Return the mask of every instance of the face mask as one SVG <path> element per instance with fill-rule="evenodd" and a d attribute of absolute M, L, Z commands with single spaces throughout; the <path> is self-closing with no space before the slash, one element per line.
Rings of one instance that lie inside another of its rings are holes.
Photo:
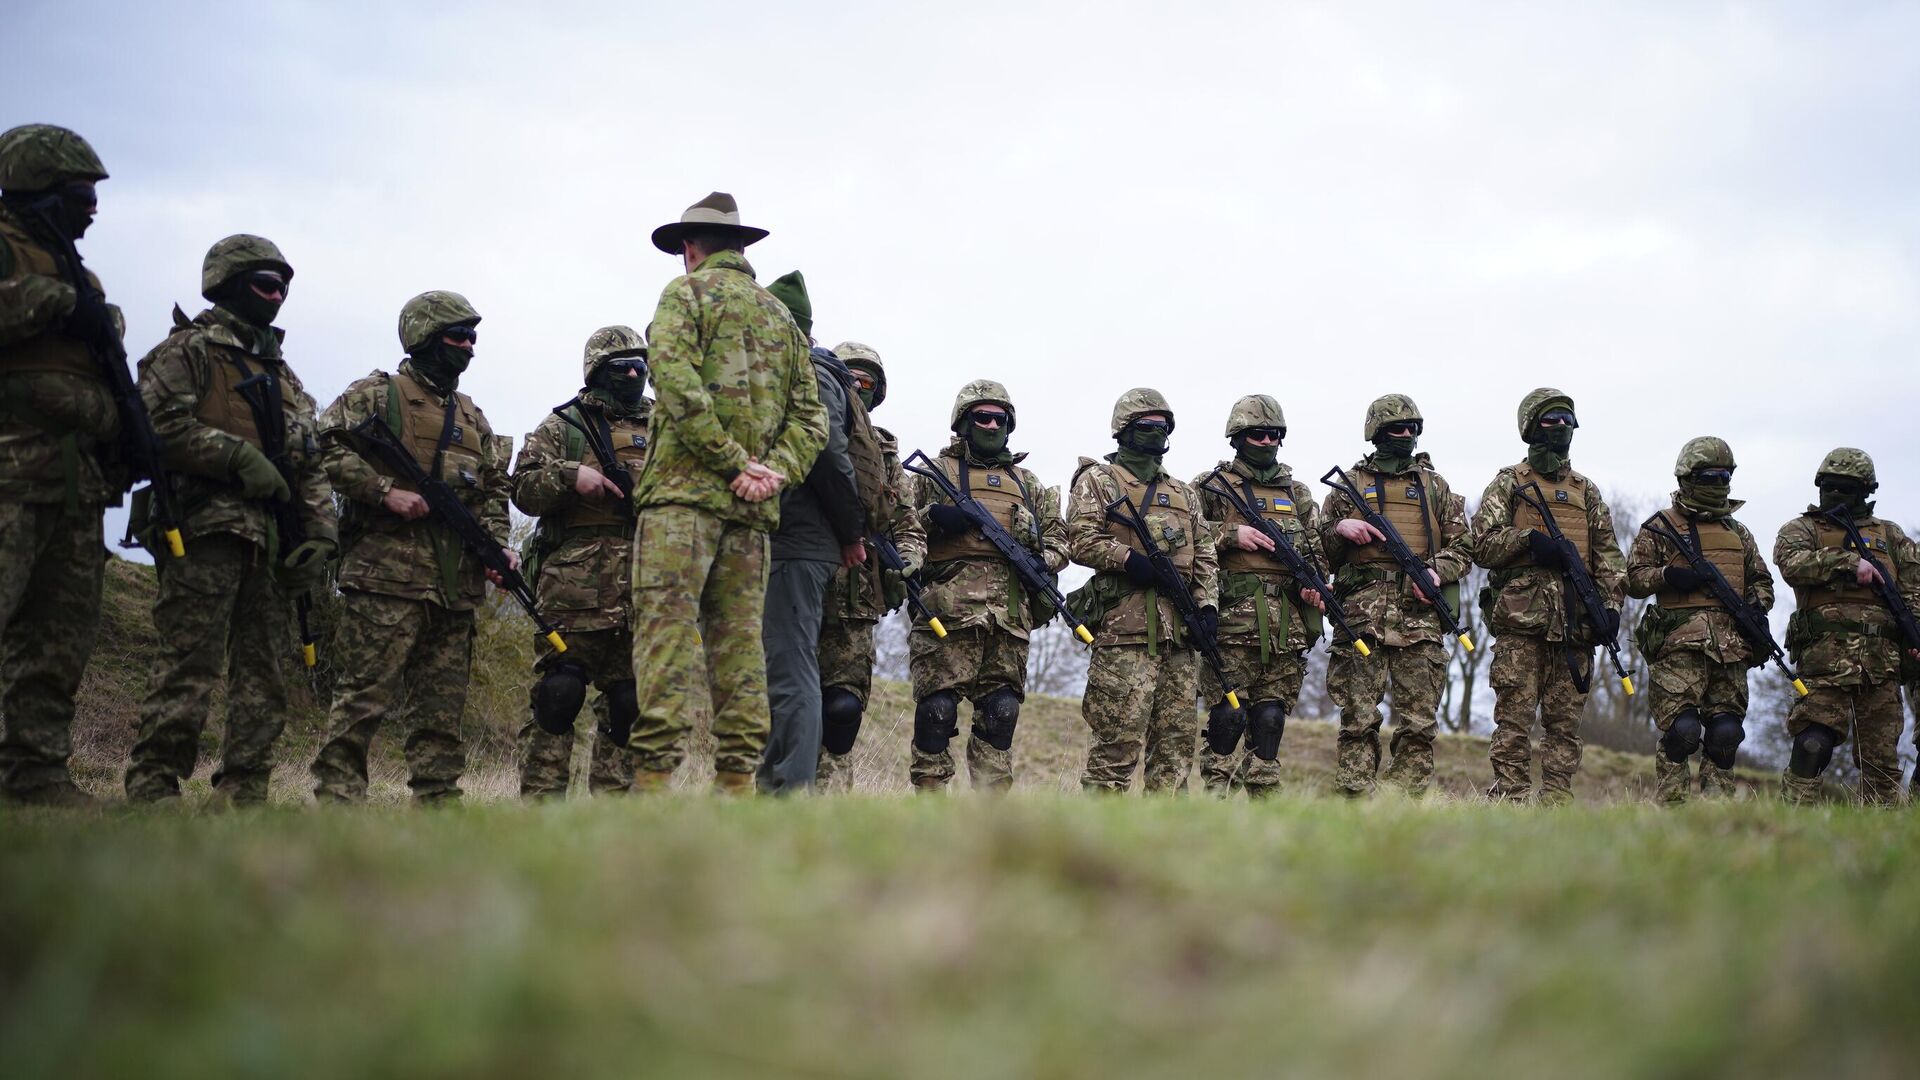
<path fill-rule="evenodd" d="M 967 427 L 967 441 L 974 454 L 983 459 L 1003 453 L 1008 445 L 1010 430 L 1004 425 L 993 428 L 985 428 L 969 423 Z"/>
<path fill-rule="evenodd" d="M 1399 436 L 1381 435 L 1374 440 L 1377 454 L 1383 459 L 1396 462 L 1410 462 L 1417 442 L 1417 436 Z"/>
<path fill-rule="evenodd" d="M 261 279 L 261 284 L 269 289 L 277 287 L 280 291 L 280 299 L 269 299 L 260 295 L 253 287 L 252 274 L 233 278 L 222 285 L 216 296 L 216 303 L 256 327 L 266 327 L 272 324 L 284 302 L 287 286 L 275 276 L 271 279 Z"/>
<path fill-rule="evenodd" d="M 1239 458 L 1256 470 L 1262 471 L 1273 468 L 1277 463 L 1279 443 L 1260 444 L 1250 441 L 1244 432 L 1235 437 L 1233 445 Z"/>
<path fill-rule="evenodd" d="M 644 362 L 634 358 L 612 360 L 596 369 L 588 384 L 591 388 L 604 394 L 621 408 L 630 409 L 638 405 L 644 398 L 646 369 Z M 627 370 L 637 371 L 633 376 L 623 374 Z"/>
<path fill-rule="evenodd" d="M 871 412 L 874 407 L 874 393 L 871 388 L 861 387 L 856 390 L 856 395 L 862 403 L 864 408 Z"/>
<path fill-rule="evenodd" d="M 1132 452 L 1158 458 L 1166 453 L 1170 437 L 1171 425 L 1163 421 L 1137 420 L 1127 425 L 1117 439 L 1121 447 Z"/>
<path fill-rule="evenodd" d="M 456 387 L 460 376 L 470 364 L 473 354 L 472 349 L 444 343 L 437 337 L 410 357 L 413 367 L 423 376 L 437 387 L 450 390 Z"/>
<path fill-rule="evenodd" d="M 1867 493 L 1862 487 L 1852 482 L 1824 482 L 1819 485 L 1820 506 L 1823 510 L 1840 511 L 1852 515 L 1864 507 Z"/>
<path fill-rule="evenodd" d="M 1557 454 L 1564 455 L 1569 451 L 1575 429 L 1570 425 L 1556 425 L 1541 428 L 1537 444 Z"/>

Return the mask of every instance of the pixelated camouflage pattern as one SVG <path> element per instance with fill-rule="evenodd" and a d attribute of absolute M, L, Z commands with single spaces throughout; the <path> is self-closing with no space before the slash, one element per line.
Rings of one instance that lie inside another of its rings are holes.
<path fill-rule="evenodd" d="M 1656 669 L 1660 660 L 1682 652 L 1694 652 L 1718 664 L 1738 664 L 1743 672 L 1748 665 L 1764 661 L 1765 657 L 1755 657 L 1739 630 L 1732 614 L 1717 606 L 1685 609 L 1684 621 L 1670 629 L 1653 661 Z M 1665 588 L 1664 571 L 1669 566 L 1686 564 L 1672 545 L 1642 525 L 1627 556 L 1626 591 L 1632 597 L 1651 597 Z M 1724 520 L 1739 536 L 1744 547 L 1745 586 L 1744 599 L 1764 611 L 1771 611 L 1775 601 L 1772 573 L 1748 528 L 1730 516 L 1699 514 L 1683 506 L 1676 493 L 1668 515 L 1684 534 L 1688 516 L 1709 520 Z M 1643 618 L 1663 618 L 1657 603 L 1649 607 Z M 1728 515 L 1744 504 L 1735 499 L 1729 503 Z"/>
<path fill-rule="evenodd" d="M 1729 663 L 1715 660 L 1706 652 L 1695 650 L 1663 650 L 1660 657 L 1650 662 L 1646 690 L 1655 726 L 1664 735 L 1680 714 L 1692 709 L 1704 725 L 1710 717 L 1725 715 L 1745 716 L 1749 706 L 1748 665 L 1745 661 Z M 1669 762 L 1656 738 L 1654 759 L 1657 801 L 1671 806 L 1683 803 L 1690 797 L 1693 779 L 1689 762 Z M 1707 796 L 1730 794 L 1734 786 L 1731 776 L 1707 760 L 1703 747 L 1691 756 L 1697 763 L 1700 794 Z"/>
<path fill-rule="evenodd" d="M 646 358 L 649 351 L 645 338 L 631 327 L 623 325 L 612 325 L 598 329 L 591 334 L 583 349 L 583 384 L 590 382 L 595 372 L 606 363 L 614 359 L 630 357 Z"/>
<path fill-rule="evenodd" d="M 628 628 L 631 616 L 631 537 L 623 531 L 588 527 L 561 534 L 558 545 L 543 557 L 531 582 L 543 613 L 569 631 L 605 631 Z M 570 425 L 550 412 L 526 439 L 512 472 L 512 504 L 536 519 L 558 516 L 588 501 L 574 487 L 582 461 L 568 456 Z M 613 413 L 594 397 L 584 397 L 579 407 L 590 417 L 597 415 L 607 422 L 616 447 L 647 436 L 653 403 L 644 399 L 632 414 Z M 592 450 L 583 449 L 582 455 L 598 469 Z M 617 506 L 617 502 L 596 496 L 592 502 Z"/>
<path fill-rule="evenodd" d="M 217 241 L 204 256 L 202 271 L 202 296 L 210 301 L 216 299 L 211 295 L 219 286 L 238 275 L 260 269 L 277 270 L 289 284 L 294 274 L 293 269 L 273 242 L 265 238 L 248 234 L 235 234 Z"/>
<path fill-rule="evenodd" d="M 946 499 L 932 482 L 917 475 L 906 476 L 907 506 L 915 517 L 914 526 L 897 534 L 896 539 L 907 565 L 925 567 L 923 598 L 949 631 L 990 626 L 1024 641 L 1033 627 L 1028 598 L 1010 564 L 996 555 L 971 556 L 927 564 L 929 507 Z M 1068 538 L 1057 489 L 1046 487 L 1033 472 L 1017 465 L 1026 455 L 1014 454 L 1009 468 L 1027 491 L 1031 505 L 1018 506 L 1010 533 L 1030 545 L 1036 533 L 1039 539 L 1036 551 L 1055 574 L 1067 564 Z M 958 487 L 958 466 L 967 443 L 956 437 L 930 460 Z M 931 629 L 916 623 L 913 633 L 931 635 Z"/>
<path fill-rule="evenodd" d="M 42 191 L 71 180 L 99 181 L 109 177 L 101 160 L 85 138 L 68 129 L 50 124 L 24 124 L 0 133 L 0 190 L 15 192 Z"/>
<path fill-rule="evenodd" d="M 1565 660 L 1565 648 L 1531 633 L 1501 633 L 1493 643 L 1489 680 L 1495 692 L 1494 729 L 1488 751 L 1495 779 L 1487 794 L 1495 800 L 1525 801 L 1532 793 L 1532 755 L 1529 733 L 1537 715 L 1543 734 L 1539 757 L 1541 777 L 1538 799 L 1545 803 L 1564 803 L 1572 800 L 1571 784 L 1581 762 L 1582 742 L 1579 727 L 1587 696 L 1577 689 Z M 1589 679 L 1593 669 L 1593 648 L 1576 649 Z"/>
<path fill-rule="evenodd" d="M 1786 642 L 1802 681 L 1810 688 L 1849 688 L 1869 684 L 1896 684 L 1901 668 L 1900 634 L 1891 614 L 1878 602 L 1809 604 L 1809 591 L 1833 584 L 1852 584 L 1859 558 L 1854 552 L 1820 546 L 1813 507 L 1808 512 L 1785 523 L 1777 535 L 1772 555 L 1784 581 L 1796 591 L 1797 609 Z M 1920 611 L 1920 552 L 1898 525 L 1877 517 L 1855 518 L 1861 530 L 1884 529 L 1890 550 L 1875 553 L 1879 560 L 1893 569 L 1899 588 L 1910 607 Z M 1796 625 L 1815 628 L 1802 641 L 1795 631 Z"/>
<path fill-rule="evenodd" d="M 1565 600 L 1562 576 L 1557 568 L 1533 565 L 1529 559 L 1528 529 L 1513 526 L 1515 512 L 1523 505 L 1517 497 L 1516 466 L 1504 467 L 1488 485 L 1470 524 L 1474 560 L 1492 572 L 1496 599 L 1489 622 L 1498 635 L 1516 633 L 1539 636 L 1555 643 L 1565 638 Z M 1599 591 L 1611 608 L 1620 607 L 1626 582 L 1625 559 L 1616 536 L 1611 511 L 1596 485 L 1570 467 L 1564 475 L 1585 482 L 1587 494 L 1588 568 Z"/>
<path fill-rule="evenodd" d="M 1244 396 L 1238 400 L 1230 410 L 1225 427 L 1225 436 L 1230 439 L 1247 428 L 1266 427 L 1276 428 L 1284 432 L 1287 426 L 1282 408 L 1277 400 L 1269 395 L 1258 394 Z"/>
<path fill-rule="evenodd" d="M 1300 593 L 1302 587 L 1277 560 L 1268 560 L 1260 571 L 1219 571 L 1220 643 L 1253 645 L 1257 656 L 1259 643 L 1259 608 L 1264 597 L 1270 633 L 1277 625 L 1286 628 L 1271 644 L 1281 651 L 1296 652 L 1311 648 L 1319 633 L 1309 636 L 1309 619 L 1318 616 L 1304 614 Z M 1215 468 L 1231 476 L 1251 480 L 1264 487 L 1287 489 L 1296 512 L 1277 517 L 1278 525 L 1302 554 L 1325 574 L 1326 568 L 1318 512 L 1307 484 L 1293 479 L 1289 467 L 1282 462 L 1273 481 L 1260 481 L 1239 458 L 1219 462 Z M 1190 486 L 1199 494 L 1203 517 L 1218 525 L 1215 549 L 1221 558 L 1238 547 L 1236 526 L 1242 522 L 1232 504 L 1202 487 L 1215 470 L 1211 469 L 1196 476 Z"/>
<path fill-rule="evenodd" d="M 1786 721 L 1790 735 L 1797 735 L 1812 723 L 1824 724 L 1852 742 L 1853 756 L 1861 777 L 1857 800 L 1868 805 L 1892 806 L 1900 804 L 1900 769 L 1898 741 L 1905 719 L 1900 707 L 1898 682 L 1887 681 L 1845 686 L 1810 685 L 1810 695 L 1794 700 Z M 1783 770 L 1782 796 L 1787 802 L 1808 803 L 1819 800 L 1822 778 L 1800 778 L 1789 769 Z"/>
<path fill-rule="evenodd" d="M 1674 471 L 1675 478 L 1683 478 L 1691 475 L 1694 471 L 1705 468 L 1718 468 L 1733 469 L 1737 467 L 1731 447 L 1725 440 L 1712 436 L 1699 436 L 1686 442 L 1677 456 Z"/>
<path fill-rule="evenodd" d="M 1374 792 L 1382 758 L 1380 732 L 1386 715 L 1380 706 L 1391 691 L 1393 730 L 1389 746 L 1393 758 L 1384 779 L 1409 795 L 1425 794 L 1434 770 L 1434 742 L 1438 727 L 1437 715 L 1447 678 L 1448 655 L 1439 640 L 1425 640 L 1408 644 L 1376 647 L 1370 657 L 1361 658 L 1353 649 L 1337 648 L 1329 653 L 1328 696 L 1340 708 L 1336 753 L 1336 784 L 1347 795 L 1366 795 Z"/>
<path fill-rule="evenodd" d="M 534 677 L 529 684 L 528 718 L 518 731 L 520 794 L 530 797 L 562 797 L 568 792 L 575 741 L 585 738 L 589 745 L 586 785 L 592 794 L 626 791 L 632 786 L 633 766 L 629 751 L 603 734 L 607 718 L 606 693 L 616 684 L 632 680 L 632 635 L 624 625 L 620 627 L 567 633 L 567 652 L 559 655 L 545 639 L 537 639 Z M 561 735 L 548 734 L 533 718 L 532 694 L 540 679 L 562 659 L 583 666 L 592 687 L 599 691 L 577 717 L 574 728 Z"/>
<path fill-rule="evenodd" d="M 1156 657 L 1143 645 L 1099 644 L 1094 647 L 1081 709 L 1091 735 L 1081 782 L 1084 790 L 1119 793 L 1129 790 L 1136 768 L 1142 771 L 1147 793 L 1177 793 L 1185 787 L 1192 769 L 1200 723 L 1196 706 L 1197 656 L 1190 650 L 1161 648 Z"/>
<path fill-rule="evenodd" d="M 1363 421 L 1364 428 L 1362 436 L 1363 441 L 1371 442 L 1379 431 L 1389 426 L 1407 423 L 1424 423 L 1424 418 L 1411 396 L 1396 393 L 1381 396 L 1370 403 Z"/>
<path fill-rule="evenodd" d="M 1081 458 L 1073 484 L 1067 517 L 1068 551 L 1073 561 L 1108 576 L 1114 587 L 1126 590 L 1117 605 L 1107 613 L 1096 635 L 1095 653 L 1105 645 L 1147 644 L 1150 638 L 1146 601 L 1150 591 L 1124 583 L 1125 563 L 1130 547 L 1113 534 L 1104 509 L 1125 493 L 1117 473 L 1125 470 L 1117 463 Z M 1141 512 L 1163 551 L 1174 557 L 1190 545 L 1193 554 L 1186 581 L 1200 607 L 1219 606 L 1218 542 L 1213 525 L 1204 515 L 1198 492 L 1170 474 L 1161 476 L 1160 490 L 1181 492 L 1190 510 L 1184 513 L 1157 506 L 1141 508 Z M 1154 596 L 1160 650 L 1169 642 L 1184 642 L 1185 632 L 1178 611 L 1166 597 Z"/>
<path fill-rule="evenodd" d="M 1547 412 L 1555 408 L 1563 408 L 1570 412 L 1576 412 L 1572 397 L 1554 388 L 1543 386 L 1532 391 L 1524 397 L 1517 411 L 1517 418 L 1519 433 L 1523 441 L 1530 442 L 1540 418 Z"/>
<path fill-rule="evenodd" d="M 966 383 L 957 394 L 951 408 L 949 430 L 958 432 L 963 419 L 968 411 L 981 404 L 991 404 L 998 405 L 1005 409 L 1009 418 L 1008 431 L 1017 426 L 1017 413 L 1005 386 L 995 380 L 981 379 Z"/>
<path fill-rule="evenodd" d="M 978 702 L 998 689 L 1012 689 L 1024 698 L 1029 642 L 988 626 L 951 631 L 945 639 L 935 639 L 931 633 L 914 633 L 909 640 L 909 658 L 913 695 L 916 702 L 940 691 L 950 691 L 977 708 Z M 1015 773 L 1012 749 L 1002 752 L 974 734 L 963 712 L 961 726 L 971 783 L 975 790 L 1005 790 L 1011 786 Z M 943 787 L 956 775 L 951 747 L 930 754 L 910 745 L 909 781 L 920 790 Z"/>
<path fill-rule="evenodd" d="M 58 503 L 0 500 L 0 796 L 19 797 L 72 788 L 68 765 L 75 696 L 94 646 L 104 578 L 102 522 L 98 506 L 87 506 L 77 515 Z"/>
<path fill-rule="evenodd" d="M 411 298 L 404 304 L 398 319 L 397 332 L 403 352 L 411 353 L 446 328 L 458 325 L 477 325 L 482 318 L 471 303 L 460 293 L 442 290 L 431 290 Z"/>
<path fill-rule="evenodd" d="M 1349 559 L 1358 549 L 1334 530 L 1342 519 L 1363 517 L 1358 509 L 1342 492 L 1330 491 L 1323 504 L 1319 534 L 1350 624 L 1357 633 L 1374 637 L 1382 647 L 1393 648 L 1419 643 L 1450 641 L 1434 608 L 1420 599 L 1404 576 L 1392 571 L 1380 578 L 1376 563 L 1363 570 L 1358 564 L 1349 569 Z M 1432 466 L 1429 454 L 1416 453 L 1411 468 L 1388 474 L 1373 453 L 1362 458 L 1347 471 L 1363 491 L 1369 483 L 1418 474 L 1439 527 L 1435 553 L 1428 563 L 1445 585 L 1462 581 L 1472 570 L 1474 539 L 1466 517 L 1464 500 Z M 1335 642 L 1343 645 L 1347 638 L 1335 629 Z"/>
<path fill-rule="evenodd" d="M 1166 416 L 1171 427 L 1175 421 L 1174 415 L 1165 397 L 1156 389 L 1140 387 L 1128 390 L 1117 399 L 1110 415 L 1110 434 L 1116 436 L 1133 420 L 1151 413 L 1160 413 Z"/>
<path fill-rule="evenodd" d="M 1258 646 L 1222 644 L 1221 653 L 1228 675 L 1236 684 L 1243 707 L 1265 701 L 1282 701 L 1291 716 L 1297 705 L 1305 674 L 1305 653 L 1294 651 L 1270 651 L 1264 663 Z M 1264 797 L 1278 789 L 1281 772 L 1279 757 L 1269 763 L 1254 753 L 1245 738 L 1232 754 L 1215 754 L 1204 738 L 1199 741 L 1201 774 L 1207 791 L 1224 796 L 1235 790 L 1244 790 L 1252 797 Z M 1218 702 L 1224 698 L 1225 688 L 1209 666 L 1198 664 L 1201 701 Z"/>
<path fill-rule="evenodd" d="M 1816 472 L 1816 484 L 1819 477 L 1831 475 L 1852 478 L 1860 481 L 1872 488 L 1878 488 L 1874 463 L 1866 451 L 1848 447 L 1840 447 L 1831 451 L 1825 456 Z"/>

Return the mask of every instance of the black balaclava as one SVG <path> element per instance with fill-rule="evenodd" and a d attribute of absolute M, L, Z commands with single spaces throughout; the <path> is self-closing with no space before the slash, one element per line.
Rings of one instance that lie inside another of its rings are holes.
<path fill-rule="evenodd" d="M 281 300 L 271 300 L 261 297 L 248 282 L 250 271 L 235 276 L 222 283 L 214 292 L 213 299 L 216 304 L 257 328 L 265 328 L 271 326 L 284 302 L 288 285 L 283 282 Z"/>
<path fill-rule="evenodd" d="M 587 385 L 610 408 L 622 413 L 633 412 L 645 398 L 647 368 L 643 358 L 636 356 L 615 357 L 595 370 Z M 640 372 L 634 376 L 624 376 L 616 372 L 615 364 L 622 361 L 636 365 Z"/>
<path fill-rule="evenodd" d="M 77 241 L 83 237 L 92 221 L 91 211 L 97 204 L 94 184 L 84 181 L 74 181 L 40 191 L 22 192 L 9 191 L 0 194 L 7 205 L 24 212 L 20 215 L 32 225 L 40 225 L 55 229 L 60 239 Z"/>
<path fill-rule="evenodd" d="M 443 339 L 444 327 L 415 349 L 410 355 L 411 366 L 439 392 L 447 393 L 456 389 L 461 375 L 469 365 L 474 355 L 473 349 L 447 343 Z"/>
<path fill-rule="evenodd" d="M 1838 511 L 1848 518 L 1853 519 L 1872 515 L 1873 503 L 1867 499 L 1871 492 L 1868 486 L 1856 478 L 1827 474 L 1823 474 L 1817 478 L 1819 494 L 1819 505 L 1822 510 Z"/>

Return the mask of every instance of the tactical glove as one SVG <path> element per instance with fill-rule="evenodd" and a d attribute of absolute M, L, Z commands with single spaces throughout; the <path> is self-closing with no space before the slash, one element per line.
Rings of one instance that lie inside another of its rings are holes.
<path fill-rule="evenodd" d="M 885 609 L 890 612 L 899 608 L 906 601 L 907 593 L 904 576 L 900 572 L 890 569 L 883 569 L 881 577 L 882 592 Z"/>
<path fill-rule="evenodd" d="M 100 295 L 89 290 L 79 297 L 73 311 L 66 319 L 63 325 L 64 332 L 75 339 L 104 347 L 118 341 L 120 336 L 112 308 Z"/>
<path fill-rule="evenodd" d="M 1534 564 L 1545 567 L 1558 568 L 1565 564 L 1565 550 L 1553 537 L 1539 530 L 1529 530 L 1528 537 L 1529 556 Z"/>
<path fill-rule="evenodd" d="M 314 538 L 297 545 L 282 562 L 278 577 L 290 591 L 299 592 L 318 587 L 324 580 L 327 564 L 337 556 L 338 547 L 334 539 Z"/>
<path fill-rule="evenodd" d="M 1158 583 L 1158 577 L 1154 571 L 1151 559 L 1137 552 L 1128 551 L 1125 564 L 1125 572 L 1130 581 L 1138 586 L 1149 587 Z"/>
<path fill-rule="evenodd" d="M 972 527 L 972 520 L 967 514 L 956 507 L 943 503 L 931 505 L 928 512 L 932 532 L 939 537 L 948 537 L 958 535 Z"/>
<path fill-rule="evenodd" d="M 1604 642 L 1612 642 L 1617 641 L 1621 619 L 1621 614 L 1617 609 L 1607 608 L 1605 612 L 1605 625 L 1600 627 Z"/>
<path fill-rule="evenodd" d="M 1208 639 L 1217 639 L 1219 627 L 1219 616 L 1218 609 L 1211 605 L 1201 607 L 1198 613 L 1199 620 L 1203 635 Z"/>
<path fill-rule="evenodd" d="M 1700 588 L 1705 580 L 1703 576 L 1689 567 L 1670 566 L 1664 569 L 1663 575 L 1665 583 L 1669 589 L 1679 592 L 1692 592 Z"/>
<path fill-rule="evenodd" d="M 290 488 L 279 470 L 260 450 L 249 443 L 238 442 L 228 462 L 230 476 L 240 484 L 243 496 L 251 500 L 272 499 L 285 502 L 291 498 Z"/>

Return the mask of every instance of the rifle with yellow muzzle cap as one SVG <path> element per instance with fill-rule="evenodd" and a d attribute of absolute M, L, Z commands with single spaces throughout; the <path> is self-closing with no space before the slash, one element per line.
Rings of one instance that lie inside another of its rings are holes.
<path fill-rule="evenodd" d="M 1674 546 L 1705 585 L 1709 593 L 1733 619 L 1737 629 L 1757 656 L 1768 656 L 1784 671 L 1800 696 L 1807 696 L 1809 691 L 1790 665 L 1782 648 L 1772 637 L 1765 613 L 1738 593 L 1714 563 L 1703 554 L 1696 543 L 1691 543 L 1661 514 L 1656 514 L 1645 523 L 1645 529 Z"/>
<path fill-rule="evenodd" d="M 1538 483 L 1531 481 L 1515 488 L 1515 496 L 1533 507 L 1544 524 L 1546 533 L 1562 552 L 1559 570 L 1564 588 L 1574 596 L 1563 600 L 1567 630 L 1567 663 L 1577 689 L 1584 694 L 1589 680 L 1582 673 L 1573 653 L 1574 640 L 1572 599 L 1578 600 L 1599 642 L 1607 651 L 1627 696 L 1635 695 L 1634 684 L 1620 657 L 1617 636 L 1617 615 L 1612 614 L 1578 549 L 1560 528 Z M 1613 635 L 1607 635 L 1605 629 L 1608 622 L 1616 622 Z"/>
<path fill-rule="evenodd" d="M 1407 544 L 1393 524 L 1370 503 L 1365 494 L 1340 467 L 1335 466 L 1319 479 L 1342 494 L 1360 513 L 1363 521 L 1381 534 L 1383 546 L 1417 595 L 1429 603 L 1439 619 L 1443 629 L 1469 652 L 1475 651 L 1474 643 L 1461 624 L 1455 611 L 1448 605 L 1441 587 L 1435 584 L 1429 574 L 1430 568 Z"/>
<path fill-rule="evenodd" d="M 1216 495 L 1228 501 L 1249 526 L 1266 536 L 1273 546 L 1266 553 L 1288 570 L 1300 587 L 1313 590 L 1323 601 L 1325 614 L 1340 632 L 1349 638 L 1355 650 L 1363 657 L 1371 656 L 1371 648 L 1367 641 L 1349 625 L 1344 607 L 1331 584 L 1272 521 L 1257 512 L 1240 492 L 1234 490 L 1230 480 L 1217 468 L 1201 485 L 1202 490 Z"/>
<path fill-rule="evenodd" d="M 1131 499 L 1124 495 L 1105 507 L 1106 516 L 1128 528 L 1135 536 L 1152 568 L 1156 583 L 1152 592 L 1166 598 L 1180 615 L 1190 645 L 1199 652 L 1221 683 L 1227 704 L 1234 709 L 1241 708 L 1237 690 L 1226 669 L 1216 635 L 1205 623 L 1200 608 L 1178 567 L 1156 539 L 1152 529 Z M 1148 603 L 1155 601 L 1150 593 Z"/>

